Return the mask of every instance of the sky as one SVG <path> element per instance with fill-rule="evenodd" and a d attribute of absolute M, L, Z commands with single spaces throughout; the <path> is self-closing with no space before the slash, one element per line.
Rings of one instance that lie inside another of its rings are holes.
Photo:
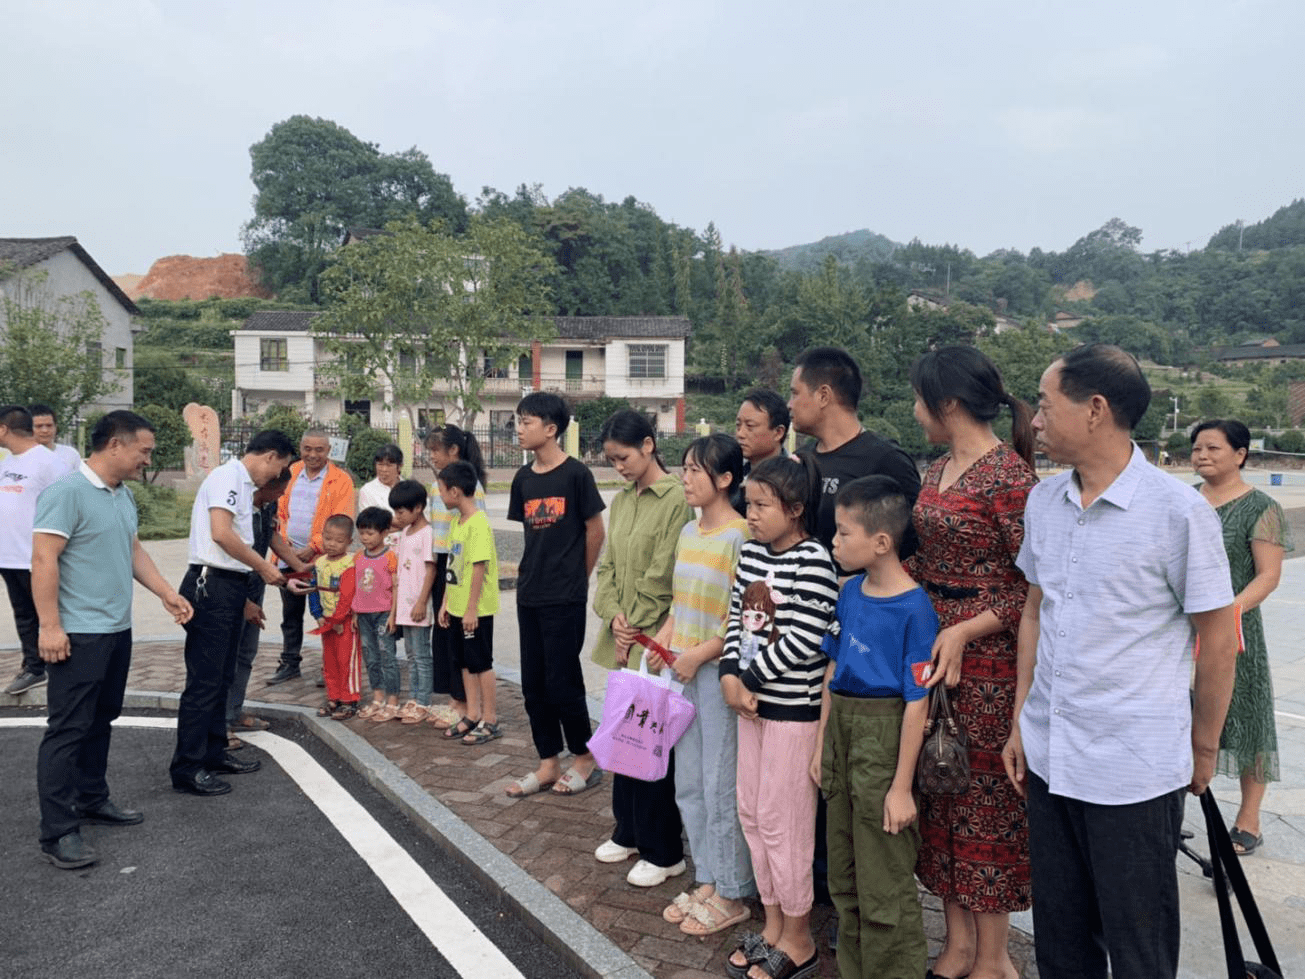
<path fill-rule="evenodd" d="M 713 220 L 726 243 L 748 250 L 778 248 L 866 227 L 899 242 L 954 243 L 984 255 L 1000 248 L 1061 250 L 1115 216 L 1143 230 L 1142 250 L 1196 248 L 1237 218 L 1252 224 L 1305 193 L 1305 77 L 1296 48 L 1305 32 L 1305 5 L 1295 0 L 1103 0 L 1095 4 L 998 0 L 742 2 L 446 2 L 248 0 L 6 0 L 0 43 L 0 238 L 74 234 L 109 274 L 145 273 L 157 257 L 241 251 L 240 228 L 252 215 L 249 149 L 278 122 L 298 113 L 329 119 L 388 153 L 418 147 L 470 202 L 487 186 L 506 191 L 537 182 L 549 198 L 577 186 L 618 202 L 631 194 L 669 221 L 701 231 Z"/>

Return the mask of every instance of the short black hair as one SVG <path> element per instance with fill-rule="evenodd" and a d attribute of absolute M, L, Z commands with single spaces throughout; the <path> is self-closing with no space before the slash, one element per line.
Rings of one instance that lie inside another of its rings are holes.
<path fill-rule="evenodd" d="M 293 458 L 297 455 L 297 448 L 290 438 L 284 432 L 274 429 L 260 431 L 252 437 L 246 447 L 245 454 L 261 454 L 271 451 L 278 457 Z"/>
<path fill-rule="evenodd" d="M 868 534 L 888 533 L 895 551 L 900 553 L 901 545 L 911 524 L 911 503 L 895 479 L 886 475 L 876 474 L 855 479 L 841 487 L 836 497 L 836 506 L 846 509 Z"/>
<path fill-rule="evenodd" d="M 791 425 L 791 417 L 786 401 L 775 391 L 763 388 L 756 388 L 747 392 L 742 399 L 744 403 L 749 403 L 759 410 L 767 414 L 770 429 L 784 427 L 786 434 Z"/>
<path fill-rule="evenodd" d="M 862 379 L 859 367 L 847 351 L 837 347 L 813 347 L 800 354 L 796 362 L 803 383 L 813 391 L 823 385 L 829 386 L 838 402 L 855 413 L 861 396 Z"/>
<path fill-rule="evenodd" d="M 456 488 L 466 496 L 474 498 L 477 485 L 477 479 L 475 468 L 468 462 L 461 460 L 457 460 L 444 467 L 437 475 L 437 479 L 451 489 Z"/>
<path fill-rule="evenodd" d="M 112 439 L 117 438 L 122 441 L 134 441 L 138 433 L 143 430 L 152 433 L 156 431 L 155 426 L 145 418 L 138 414 L 127 410 L 114 410 L 101 417 L 92 430 L 90 438 L 90 449 L 92 453 L 103 451 Z"/>
<path fill-rule="evenodd" d="M 351 538 L 354 530 L 354 523 L 353 518 L 345 514 L 334 514 L 327 517 L 324 522 L 323 529 L 336 529 L 345 531 Z"/>
<path fill-rule="evenodd" d="M 392 523 L 392 513 L 387 509 L 375 506 L 371 506 L 363 509 L 358 515 L 356 521 L 357 530 L 375 530 L 383 533 L 389 530 Z"/>
<path fill-rule="evenodd" d="M 14 405 L 0 406 L 0 425 L 19 435 L 33 436 L 33 418 L 31 412 L 21 405 Z"/>
<path fill-rule="evenodd" d="M 1108 402 L 1116 426 L 1131 432 L 1145 415 L 1151 401 L 1151 389 L 1136 359 L 1118 346 L 1098 342 L 1078 346 L 1060 358 L 1059 384 L 1062 393 L 1075 403 L 1082 403 L 1099 394 Z"/>
<path fill-rule="evenodd" d="M 1244 456 L 1238 468 L 1243 468 L 1248 458 L 1251 438 L 1249 428 L 1240 421 L 1233 419 L 1212 419 L 1199 422 L 1192 431 L 1190 437 L 1190 442 L 1194 446 L 1198 436 L 1203 432 L 1209 430 L 1217 430 L 1222 433 L 1233 451 L 1246 450 L 1248 455 Z"/>
<path fill-rule="evenodd" d="M 571 413 L 566 401 L 557 393 L 546 392 L 532 392 L 521 399 L 516 408 L 516 414 L 533 416 L 548 424 L 556 425 L 556 438 L 560 440 L 570 421 Z"/>
<path fill-rule="evenodd" d="M 28 406 L 28 411 L 34 418 L 38 416 L 45 416 L 47 415 L 53 418 L 57 417 L 55 411 L 48 405 L 41 403 L 35 403 Z"/>
<path fill-rule="evenodd" d="M 388 501 L 392 509 L 414 509 L 418 507 L 425 508 L 428 502 L 428 495 L 425 487 L 421 482 L 409 479 L 400 481 L 390 490 Z"/>
<path fill-rule="evenodd" d="M 402 450 L 397 444 L 391 443 L 379 447 L 374 454 L 373 459 L 373 463 L 386 462 L 402 466 L 404 461 L 404 455 Z"/>
<path fill-rule="evenodd" d="M 265 489 L 272 488 L 280 485 L 282 486 L 288 484 L 292 477 L 292 473 L 289 467 L 284 467 L 279 473 L 269 480 L 260 488 Z"/>

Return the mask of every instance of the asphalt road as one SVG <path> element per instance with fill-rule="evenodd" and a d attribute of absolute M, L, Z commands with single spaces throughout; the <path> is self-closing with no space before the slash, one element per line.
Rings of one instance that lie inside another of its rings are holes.
<path fill-rule="evenodd" d="M 10 979 L 83 976 L 162 977 L 422 976 L 475 978 L 577 976 L 512 915 L 510 904 L 492 892 L 298 727 L 284 724 L 270 732 L 297 743 L 321 766 L 280 764 L 251 744 L 239 756 L 262 758 L 261 772 L 230 777 L 235 790 L 226 796 L 204 799 L 173 792 L 166 773 L 175 735 L 165 728 L 116 727 L 108 772 L 114 801 L 146 812 L 146 822 L 134 827 L 87 826 L 82 831 L 101 856 L 97 865 L 77 871 L 58 871 L 38 853 L 34 760 L 43 727 L 0 727 L 0 858 L 6 871 L 4 907 L 0 912 L 0 973 Z M 350 796 L 367 814 L 328 819 L 332 794 L 350 810 Z M 0 711 L 0 718 L 42 718 L 42 711 Z M 383 847 L 370 865 L 354 848 Z M 470 919 L 471 926 L 459 925 L 457 910 Z M 457 907 L 451 912 L 439 890 Z"/>

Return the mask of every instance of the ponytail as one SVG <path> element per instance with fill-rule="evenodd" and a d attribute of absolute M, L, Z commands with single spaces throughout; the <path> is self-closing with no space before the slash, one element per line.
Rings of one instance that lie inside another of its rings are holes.
<path fill-rule="evenodd" d="M 816 536 L 822 489 L 822 483 L 813 455 L 806 453 L 796 457 L 788 456 L 773 457 L 764 461 L 749 473 L 748 482 L 762 484 L 769 487 L 783 507 L 790 511 L 801 507 L 803 529 L 808 536 Z"/>
<path fill-rule="evenodd" d="M 611 441 L 635 449 L 641 449 L 645 440 L 651 440 L 653 445 L 652 458 L 663 471 L 668 470 L 657 448 L 656 432 L 647 416 L 633 409 L 621 409 L 609 416 L 605 421 L 599 433 L 599 443 Z"/>
<path fill-rule="evenodd" d="M 1022 400 L 1003 390 L 1003 400 L 1009 406 L 1012 417 L 1012 443 L 1015 450 L 1032 469 L 1035 464 L 1035 450 L 1034 435 L 1031 424 L 1032 412 L 1029 406 Z"/>

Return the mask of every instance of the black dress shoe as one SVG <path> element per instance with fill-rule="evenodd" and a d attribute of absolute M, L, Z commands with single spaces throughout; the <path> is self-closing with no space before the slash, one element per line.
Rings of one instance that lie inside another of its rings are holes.
<path fill-rule="evenodd" d="M 62 869 L 77 869 L 94 863 L 98 859 L 95 851 L 86 844 L 76 829 L 58 839 L 54 844 L 42 844 L 42 853 L 55 867 Z"/>
<path fill-rule="evenodd" d="M 217 761 L 209 766 L 212 772 L 224 774 L 243 774 L 255 772 L 261 768 L 261 760 L 253 759 L 249 761 L 241 761 L 229 753 L 225 753 Z"/>
<path fill-rule="evenodd" d="M 214 796 L 228 793 L 232 790 L 230 784 L 217 778 L 211 771 L 202 770 L 191 776 L 173 776 L 172 781 L 173 788 L 178 791 L 200 796 Z"/>
<path fill-rule="evenodd" d="M 301 673 L 299 667 L 286 664 L 281 664 L 271 677 L 266 680 L 266 686 L 272 686 L 285 682 L 292 679 L 297 679 L 301 677 Z"/>
<path fill-rule="evenodd" d="M 79 815 L 84 821 L 102 824 L 122 826 L 140 824 L 144 818 L 143 812 L 138 811 L 120 809 L 112 800 L 106 800 L 96 807 L 88 809 L 79 809 Z"/>

